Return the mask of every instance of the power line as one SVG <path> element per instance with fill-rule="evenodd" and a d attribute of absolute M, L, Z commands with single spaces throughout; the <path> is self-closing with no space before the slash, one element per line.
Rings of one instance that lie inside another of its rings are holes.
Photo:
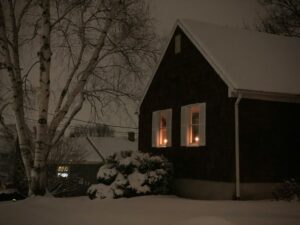
<path fill-rule="evenodd" d="M 71 120 L 87 123 L 92 123 L 100 125 L 106 125 L 112 127 L 118 128 L 131 129 L 139 129 L 135 127 L 130 127 L 124 126 L 114 125 L 102 123 L 99 123 L 91 121 L 87 121 L 79 119 L 74 118 Z M 25 106 L 23 107 L 25 108 L 30 109 L 28 110 L 38 111 L 37 109 Z M 48 115 L 54 116 L 54 114 L 53 113 L 49 113 L 48 111 Z M 64 118 L 68 118 L 70 117 L 66 117 Z"/>
<path fill-rule="evenodd" d="M 79 121 L 87 123 L 92 123 L 98 125 L 105 125 L 111 127 L 132 129 L 139 129 L 137 128 L 129 127 L 113 125 L 106 124 L 94 122 L 92 121 L 86 121 L 77 119 L 79 120 Z M 26 117 L 24 117 L 25 120 L 30 121 L 37 122 L 38 120 Z M 120 131 L 116 131 L 114 130 L 115 133 L 122 133 L 126 134 L 129 132 Z M 14 116 L 4 113 L 2 114 L 11 118 L 15 117 Z M 74 125 L 70 125 L 67 127 L 72 128 L 76 128 L 79 126 Z M 64 125 L 62 124 L 57 125 L 60 127 Z M 139 132 L 134 132 L 137 133 Z M 67 118 L 66 116 L 65 118 Z"/>

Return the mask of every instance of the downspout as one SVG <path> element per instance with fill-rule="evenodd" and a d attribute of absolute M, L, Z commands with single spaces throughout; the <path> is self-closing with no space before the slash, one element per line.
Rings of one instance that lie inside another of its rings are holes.
<path fill-rule="evenodd" d="M 238 96 L 235 102 L 235 167 L 236 185 L 236 200 L 239 200 L 240 198 L 240 160 L 239 137 L 239 104 L 242 98 L 242 94 L 238 94 Z"/>

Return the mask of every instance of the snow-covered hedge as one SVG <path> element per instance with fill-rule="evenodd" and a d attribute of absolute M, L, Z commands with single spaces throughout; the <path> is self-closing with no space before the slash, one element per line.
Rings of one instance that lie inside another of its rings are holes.
<path fill-rule="evenodd" d="M 164 157 L 158 156 L 152 156 L 145 153 L 126 151 L 123 152 L 112 154 L 100 168 L 97 175 L 98 184 L 92 185 L 88 190 L 88 194 L 91 199 L 96 198 L 111 198 L 128 197 L 151 194 L 166 194 L 169 190 L 169 183 L 171 176 L 171 165 Z"/>
<path fill-rule="evenodd" d="M 279 200 L 296 201 L 300 201 L 300 182 L 295 179 L 289 179 L 291 180 L 286 180 L 285 182 L 278 185 L 275 189 L 273 193 L 275 199 Z"/>

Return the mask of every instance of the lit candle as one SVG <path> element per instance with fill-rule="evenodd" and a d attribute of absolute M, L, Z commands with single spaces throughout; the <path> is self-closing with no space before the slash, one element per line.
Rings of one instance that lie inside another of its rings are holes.
<path fill-rule="evenodd" d="M 199 141 L 199 137 L 197 135 L 195 138 L 196 143 L 197 142 Z"/>
<path fill-rule="evenodd" d="M 164 139 L 164 140 L 165 145 L 168 141 L 167 139 Z"/>

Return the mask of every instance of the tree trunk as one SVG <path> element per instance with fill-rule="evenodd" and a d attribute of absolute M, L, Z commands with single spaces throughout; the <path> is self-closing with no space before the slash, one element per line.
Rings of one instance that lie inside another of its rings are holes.
<path fill-rule="evenodd" d="M 41 47 L 38 53 L 40 62 L 40 78 L 38 96 L 39 96 L 38 103 L 38 120 L 36 126 L 37 129 L 35 145 L 34 164 L 30 174 L 31 179 L 30 190 L 30 195 L 44 195 L 46 191 L 47 176 L 46 171 L 46 160 L 49 149 L 50 142 L 48 136 L 48 113 L 50 82 L 50 67 L 51 57 L 50 38 L 51 34 L 50 13 L 50 0 L 42 0 L 40 6 L 41 6 L 42 14 L 41 43 Z"/>
<path fill-rule="evenodd" d="M 45 195 L 46 191 L 47 179 L 47 170 L 45 165 L 43 166 L 31 168 L 31 182 L 29 186 L 29 196 L 36 195 Z"/>
<path fill-rule="evenodd" d="M 18 43 L 17 34 L 15 26 L 15 22 L 12 26 L 13 28 L 13 45 L 12 52 L 10 51 L 9 44 L 8 36 L 6 32 L 6 23 L 4 15 L 3 6 L 0 0 L 0 41 L 3 53 L 4 60 L 10 80 L 13 93 L 13 109 L 16 121 L 16 127 L 17 131 L 20 150 L 25 169 L 26 174 L 29 184 L 30 182 L 30 171 L 32 167 L 32 156 L 33 152 L 31 147 L 31 141 L 28 127 L 25 121 L 24 114 L 24 109 L 23 105 L 24 103 L 23 96 L 24 96 L 22 84 L 22 80 L 20 72 L 18 48 Z M 14 22 L 13 7 L 11 6 L 12 2 L 8 2 L 10 3 L 10 16 Z M 14 64 L 11 57 L 13 54 Z"/>

